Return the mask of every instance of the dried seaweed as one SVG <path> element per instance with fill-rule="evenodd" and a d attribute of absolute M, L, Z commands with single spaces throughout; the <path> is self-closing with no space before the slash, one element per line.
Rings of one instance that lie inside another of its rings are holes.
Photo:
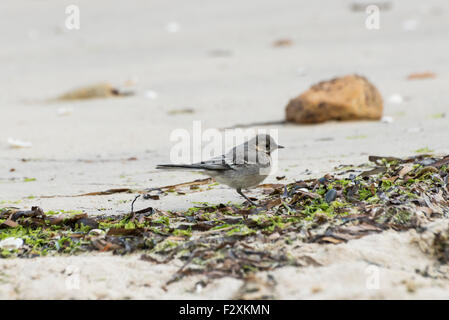
<path fill-rule="evenodd" d="M 88 251 L 111 251 L 115 254 L 126 254 L 137 251 L 142 253 L 141 259 L 153 263 L 167 263 L 173 260 L 181 261 L 182 265 L 167 283 L 171 283 L 191 274 L 201 274 L 209 278 L 229 276 L 245 279 L 257 271 L 268 270 L 287 265 L 304 266 L 315 262 L 295 257 L 291 253 L 295 245 L 303 242 L 329 244 L 337 244 L 389 229 L 400 231 L 412 228 L 420 228 L 436 218 L 447 217 L 449 210 L 449 194 L 448 185 L 449 157 L 436 157 L 420 155 L 404 159 L 389 157 L 369 157 L 375 166 L 357 175 L 349 171 L 346 177 L 328 174 L 318 179 L 312 179 L 286 184 L 263 185 L 263 195 L 257 206 L 229 204 L 212 205 L 205 203 L 183 212 L 167 212 L 151 207 L 123 216 L 106 216 L 88 217 L 86 213 L 62 213 L 46 212 L 35 206 L 30 212 L 9 208 L 0 209 L 0 239 L 13 236 L 23 238 L 24 244 L 21 248 L 11 251 L 0 251 L 2 256 L 30 257 L 48 254 L 71 254 Z M 444 257 L 447 250 L 445 246 L 442 250 Z M 184 183 L 182 187 L 191 186 Z"/>

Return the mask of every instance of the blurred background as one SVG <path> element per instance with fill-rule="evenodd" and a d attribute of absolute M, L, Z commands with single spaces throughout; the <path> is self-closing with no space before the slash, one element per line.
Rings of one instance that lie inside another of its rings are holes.
<path fill-rule="evenodd" d="M 197 178 L 154 171 L 154 164 L 168 162 L 171 144 L 169 135 L 176 128 L 191 130 L 193 120 L 200 120 L 204 128 L 221 128 L 238 124 L 284 120 L 286 103 L 320 81 L 355 73 L 366 76 L 379 90 L 383 97 L 386 121 L 332 122 L 316 125 L 277 125 L 280 143 L 288 147 L 279 157 L 279 174 L 293 179 L 322 174 L 341 164 L 366 162 L 368 154 L 399 156 L 413 155 L 420 151 L 449 153 L 447 109 L 448 105 L 447 91 L 449 64 L 449 4 L 446 0 L 416 1 L 385 0 L 373 3 L 365 1 L 294 1 L 290 0 L 224 1 L 197 0 L 189 1 L 74 1 L 17 0 L 0 2 L 0 36 L 2 43 L 0 54 L 0 117 L 0 192 L 9 201 L 48 194 L 71 194 L 122 186 L 151 187 Z M 108 82 L 116 91 L 133 94 L 128 96 L 64 101 L 56 98 L 74 89 Z M 37 198 L 45 208 L 69 206 L 95 207 L 97 199 L 83 204 Z M 365 9 L 371 3 L 379 8 L 379 29 L 369 29 L 366 25 L 368 15 Z M 65 11 L 70 4 L 79 8 L 79 29 L 66 27 L 71 14 Z M 209 196 L 229 199 L 234 191 L 226 189 L 225 193 L 211 190 Z M 408 80 L 409 74 L 431 72 L 431 78 Z M 189 200 L 178 198 L 172 206 L 188 205 Z"/>

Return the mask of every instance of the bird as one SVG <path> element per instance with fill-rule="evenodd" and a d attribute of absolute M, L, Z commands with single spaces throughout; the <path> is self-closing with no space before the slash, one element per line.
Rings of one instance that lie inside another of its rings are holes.
<path fill-rule="evenodd" d="M 248 198 L 241 190 L 254 187 L 260 184 L 270 173 L 272 164 L 271 153 L 278 149 L 285 148 L 277 143 L 269 134 L 259 134 L 240 145 L 236 146 L 226 153 L 220 156 L 214 157 L 206 161 L 190 164 L 161 164 L 156 166 L 156 169 L 165 169 L 190 170 L 199 171 L 213 178 L 218 182 L 226 185 L 236 190 L 238 194 L 247 200 L 251 205 L 255 206 L 255 203 Z"/>

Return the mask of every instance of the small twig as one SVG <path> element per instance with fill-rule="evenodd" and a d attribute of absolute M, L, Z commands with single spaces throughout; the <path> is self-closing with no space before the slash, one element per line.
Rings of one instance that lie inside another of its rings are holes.
<path fill-rule="evenodd" d="M 131 207 L 131 211 L 130 215 L 131 221 L 134 221 L 135 217 L 134 210 L 134 205 L 135 201 L 142 195 L 137 195 L 132 202 Z"/>

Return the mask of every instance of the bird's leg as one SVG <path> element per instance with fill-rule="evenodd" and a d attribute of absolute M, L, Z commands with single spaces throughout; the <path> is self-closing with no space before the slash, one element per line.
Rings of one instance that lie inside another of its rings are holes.
<path fill-rule="evenodd" d="M 247 196 L 243 194 L 241 188 L 237 188 L 239 189 L 236 189 L 237 193 L 238 193 L 246 199 L 251 205 L 256 206 L 256 204 L 250 200 Z"/>

